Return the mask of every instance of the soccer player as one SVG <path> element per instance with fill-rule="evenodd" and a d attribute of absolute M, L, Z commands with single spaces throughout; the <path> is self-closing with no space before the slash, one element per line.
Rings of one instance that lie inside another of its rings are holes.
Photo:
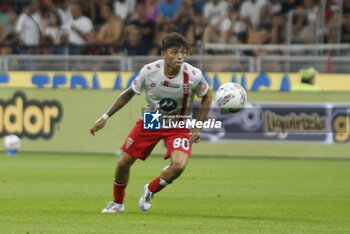
<path fill-rule="evenodd" d="M 162 37 L 162 47 L 161 54 L 163 59 L 148 64 L 143 67 L 130 87 L 123 92 L 112 105 L 105 114 L 94 123 L 90 130 L 92 135 L 105 126 L 107 119 L 109 118 L 129 102 L 135 94 L 140 94 L 145 88 L 146 92 L 147 104 L 146 111 L 156 111 L 152 119 L 158 118 L 161 113 L 170 113 L 176 116 L 181 120 L 182 116 L 187 116 L 192 114 L 192 105 L 195 94 L 202 99 L 199 112 L 198 121 L 205 121 L 212 97 L 207 84 L 200 70 L 192 66 L 184 61 L 187 55 L 189 47 L 188 43 L 184 37 L 177 33 L 172 33 Z M 145 160 L 149 155 L 157 143 L 162 139 L 164 140 L 167 150 L 165 158 L 170 158 L 171 162 L 169 166 L 165 167 L 162 171 L 159 176 L 154 179 L 144 186 L 143 193 L 139 201 L 139 206 L 144 212 L 150 209 L 154 194 L 158 192 L 171 183 L 184 171 L 191 153 L 191 144 L 200 142 L 202 131 L 199 127 L 190 129 L 184 128 L 143 129 L 143 122 L 146 119 L 140 119 L 136 124 L 128 136 L 122 148 L 122 153 L 116 167 L 114 183 L 114 201 L 110 203 L 101 213 L 109 213 L 122 212 L 125 210 L 124 199 L 126 186 L 127 186 L 131 167 L 136 159 Z"/>

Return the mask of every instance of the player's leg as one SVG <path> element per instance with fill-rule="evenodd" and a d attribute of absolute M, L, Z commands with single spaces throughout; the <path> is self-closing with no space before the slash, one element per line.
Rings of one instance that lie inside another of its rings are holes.
<path fill-rule="evenodd" d="M 170 166 L 165 167 L 160 175 L 153 180 L 148 184 L 144 185 L 144 191 L 139 201 L 139 206 L 142 210 L 147 211 L 151 207 L 152 199 L 155 193 L 161 191 L 164 187 L 173 182 L 173 180 L 179 177 L 186 167 L 189 158 L 188 154 L 182 151 L 176 150 L 170 153 L 171 162 Z"/>
<path fill-rule="evenodd" d="M 174 180 L 179 177 L 186 167 L 189 157 L 185 152 L 176 150 L 170 153 L 171 163 L 168 167 L 164 168 L 160 176 L 159 175 L 159 180 L 161 181 L 160 185 L 165 184 L 165 185 L 169 184 Z M 156 182 L 154 183 L 155 187 L 154 189 L 153 186 L 152 181 L 150 184 L 150 189 L 151 191 L 156 192 L 160 191 L 165 186 L 161 187 L 158 187 Z M 165 182 L 163 182 L 164 179 Z"/>
<path fill-rule="evenodd" d="M 123 204 L 125 195 L 125 189 L 127 185 L 129 180 L 130 170 L 131 167 L 136 160 L 136 159 L 125 152 L 123 151 L 121 156 L 118 162 L 115 173 L 114 186 L 114 201 L 120 204 Z"/>
<path fill-rule="evenodd" d="M 125 190 L 128 183 L 130 173 L 130 169 L 136 159 L 125 152 L 123 151 L 121 156 L 117 164 L 115 173 L 115 177 L 114 181 L 113 188 L 114 201 L 109 203 L 109 205 L 104 209 L 103 209 L 102 213 L 108 213 L 123 212 L 125 208 L 124 204 Z"/>

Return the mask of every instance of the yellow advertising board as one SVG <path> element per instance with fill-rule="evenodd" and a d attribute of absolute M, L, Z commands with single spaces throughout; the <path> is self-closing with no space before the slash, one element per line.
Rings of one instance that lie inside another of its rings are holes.
<path fill-rule="evenodd" d="M 23 72 L 18 71 L 14 72 L 0 73 L 0 87 L 27 88 L 74 89 L 124 89 L 130 85 L 137 75 L 137 73 L 131 72 L 62 72 L 58 71 L 52 72 Z M 262 91 L 266 90 L 273 91 L 290 91 L 291 87 L 299 83 L 300 78 L 298 73 L 242 73 L 222 72 L 216 73 L 212 72 L 208 72 L 203 74 L 213 90 L 216 90 L 221 84 L 229 82 L 235 82 L 240 84 L 249 91 Z M 323 91 L 350 91 L 350 74 L 319 74 L 316 78 L 316 86 L 320 87 Z"/>

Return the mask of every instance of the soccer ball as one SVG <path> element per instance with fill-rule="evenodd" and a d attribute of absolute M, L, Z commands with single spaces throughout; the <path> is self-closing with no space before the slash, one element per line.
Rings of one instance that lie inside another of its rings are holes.
<path fill-rule="evenodd" d="M 243 87 L 236 83 L 226 83 L 222 85 L 221 85 L 217 91 L 216 96 L 216 102 L 217 106 L 224 112 L 227 113 L 235 113 L 241 110 L 244 106 L 247 101 L 247 95 L 246 91 Z"/>
<path fill-rule="evenodd" d="M 16 154 L 16 151 L 20 148 L 21 144 L 21 139 L 17 136 L 13 134 L 12 134 L 4 137 L 4 146 L 6 150 L 7 150 L 9 154 Z"/>

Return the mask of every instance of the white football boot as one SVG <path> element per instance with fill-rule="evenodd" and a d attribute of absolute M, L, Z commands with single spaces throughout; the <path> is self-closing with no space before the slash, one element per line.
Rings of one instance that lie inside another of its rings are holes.
<path fill-rule="evenodd" d="M 124 211 L 125 209 L 125 205 L 123 204 L 119 204 L 115 202 L 112 201 L 108 203 L 107 207 L 102 210 L 102 213 L 119 213 Z"/>
<path fill-rule="evenodd" d="M 144 186 L 144 190 L 142 195 L 139 201 L 139 208 L 144 211 L 148 211 L 150 209 L 152 202 L 153 194 L 148 188 L 149 183 Z"/>

